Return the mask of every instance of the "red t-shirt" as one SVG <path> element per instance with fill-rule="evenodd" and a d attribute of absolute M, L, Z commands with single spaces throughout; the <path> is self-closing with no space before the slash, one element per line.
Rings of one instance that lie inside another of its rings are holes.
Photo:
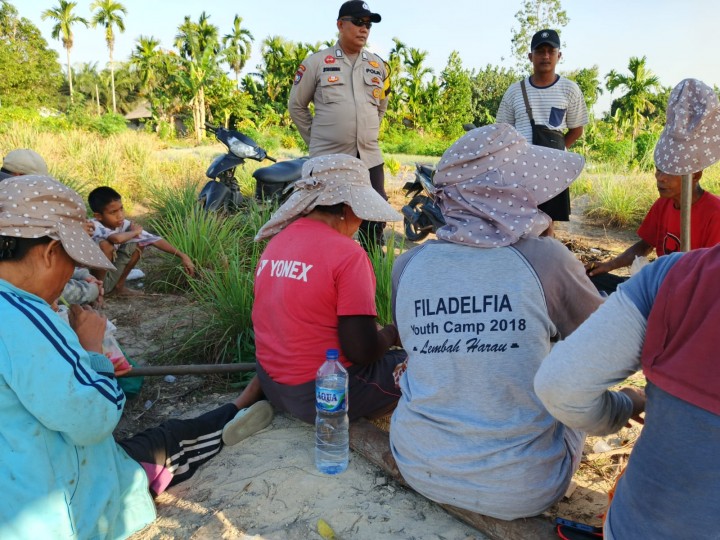
<path fill-rule="evenodd" d="M 291 385 L 302 384 L 315 379 L 317 369 L 324 362 L 327 348 L 340 349 L 337 327 L 339 316 L 365 315 L 376 316 L 375 295 L 375 276 L 369 259 L 361 247 L 353 240 L 339 233 L 324 223 L 301 217 L 271 239 L 261 257 L 256 270 L 254 291 L 255 299 L 252 314 L 255 336 L 257 361 L 275 382 Z M 351 365 L 340 351 L 340 360 L 346 366 Z"/>
<path fill-rule="evenodd" d="M 654 247 L 658 256 L 680 251 L 680 210 L 673 207 L 673 199 L 660 198 L 653 205 L 644 219 L 637 232 L 639 237 Z M 720 198 L 706 191 L 692 206 L 691 215 L 691 249 L 710 247 L 720 243 Z"/>

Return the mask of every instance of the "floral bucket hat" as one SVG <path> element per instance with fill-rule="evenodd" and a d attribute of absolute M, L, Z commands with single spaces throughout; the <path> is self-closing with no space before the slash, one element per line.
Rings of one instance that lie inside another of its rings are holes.
<path fill-rule="evenodd" d="M 655 148 L 654 157 L 656 168 L 667 174 L 678 175 L 691 174 L 705 169 L 720 159 L 720 101 L 712 88 L 697 79 L 684 79 L 672 90 L 668 103 L 666 124 Z"/>

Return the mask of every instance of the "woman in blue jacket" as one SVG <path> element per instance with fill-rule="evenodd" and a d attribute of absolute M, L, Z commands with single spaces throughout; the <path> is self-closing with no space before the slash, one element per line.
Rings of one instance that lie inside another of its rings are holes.
<path fill-rule="evenodd" d="M 234 444 L 270 423 L 273 410 L 267 402 L 258 402 L 249 409 L 240 410 L 241 398 L 192 420 L 173 420 L 117 444 L 111 435 L 122 413 L 125 397 L 115 378 L 112 362 L 101 353 L 106 319 L 87 307 L 71 306 L 68 325 L 51 308 L 77 265 L 106 269 L 113 267 L 82 228 L 87 212 L 80 195 L 52 179 L 39 176 L 20 176 L 0 182 L 0 375 L 0 485 L 4 494 L 0 510 L 0 538 L 125 538 L 154 520 L 155 512 L 152 494 L 191 476 L 200 465 L 218 453 L 223 444 Z"/>

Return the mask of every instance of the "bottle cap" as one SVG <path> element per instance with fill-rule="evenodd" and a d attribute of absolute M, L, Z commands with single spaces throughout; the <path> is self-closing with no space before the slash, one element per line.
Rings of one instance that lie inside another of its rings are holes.
<path fill-rule="evenodd" d="M 339 357 L 339 350 L 337 349 L 328 349 L 326 353 L 326 359 L 329 360 L 333 359 L 338 361 Z"/>

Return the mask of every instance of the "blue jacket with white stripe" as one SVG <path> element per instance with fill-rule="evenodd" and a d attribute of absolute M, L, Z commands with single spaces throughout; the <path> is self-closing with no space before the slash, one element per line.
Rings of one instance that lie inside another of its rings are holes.
<path fill-rule="evenodd" d="M 89 353 L 82 348 L 74 331 L 41 299 L 0 280 L 0 483 L 3 501 L 0 505 L 0 538 L 125 538 L 154 520 L 155 510 L 144 470 L 115 443 L 112 433 L 122 413 L 125 397 L 114 376 L 112 363 L 100 353 Z"/>

